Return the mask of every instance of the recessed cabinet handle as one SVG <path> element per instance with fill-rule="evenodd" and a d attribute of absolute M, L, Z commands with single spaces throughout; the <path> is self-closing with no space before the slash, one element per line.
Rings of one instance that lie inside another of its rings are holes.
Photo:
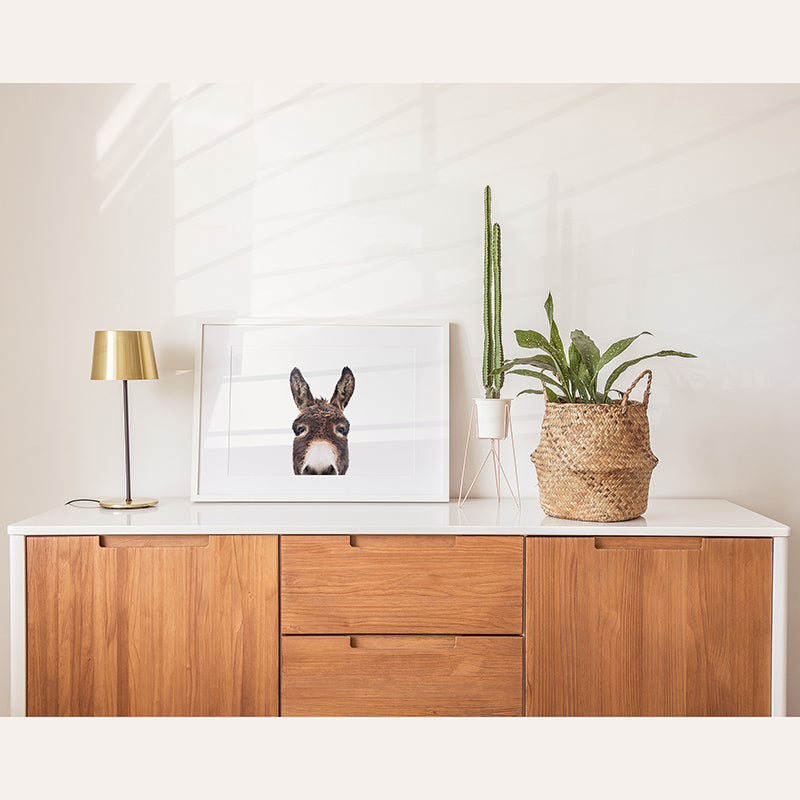
<path fill-rule="evenodd" d="M 456 537 L 448 535 L 393 535 L 375 535 L 349 536 L 349 544 L 351 548 L 370 549 L 428 549 L 453 548 L 456 544 Z"/>
<path fill-rule="evenodd" d="M 701 550 L 703 545 L 703 539 L 699 537 L 650 537 L 646 536 L 628 537 L 602 536 L 594 538 L 595 549 L 602 550 L 624 549 L 629 550 Z"/>
<path fill-rule="evenodd" d="M 405 650 L 423 651 L 442 650 L 451 650 L 457 647 L 457 636 L 440 636 L 436 635 L 424 636 L 400 635 L 381 635 L 365 636 L 360 635 L 349 637 L 350 648 L 368 650 L 390 650 L 394 651 Z"/>
<path fill-rule="evenodd" d="M 209 543 L 209 535 L 108 535 L 99 537 L 99 546 L 103 548 L 129 548 L 182 547 L 207 547 Z"/>

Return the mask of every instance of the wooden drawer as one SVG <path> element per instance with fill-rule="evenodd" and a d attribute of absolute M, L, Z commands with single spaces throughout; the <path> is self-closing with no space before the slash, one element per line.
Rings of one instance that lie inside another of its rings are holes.
<path fill-rule="evenodd" d="M 520 636 L 375 636 L 282 636 L 281 716 L 521 716 L 523 708 L 523 643 Z"/>
<path fill-rule="evenodd" d="M 281 536 L 281 629 L 283 633 L 322 634 L 332 633 L 383 634 L 392 633 L 491 634 L 522 634 L 524 544 L 522 537 L 490 536 L 384 535 L 350 536 L 303 536 Z"/>

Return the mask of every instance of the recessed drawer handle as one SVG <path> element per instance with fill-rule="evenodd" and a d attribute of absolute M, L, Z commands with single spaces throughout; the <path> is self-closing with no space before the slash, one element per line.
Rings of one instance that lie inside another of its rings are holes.
<path fill-rule="evenodd" d="M 371 549 L 434 549 L 455 547 L 457 538 L 453 535 L 408 535 L 404 534 L 394 535 L 375 535 L 349 536 L 349 543 L 351 548 Z"/>
<path fill-rule="evenodd" d="M 350 648 L 368 650 L 390 650 L 394 651 L 405 650 L 421 651 L 442 650 L 451 650 L 457 647 L 457 636 L 418 636 L 400 635 L 396 636 L 386 635 L 376 636 L 349 636 Z"/>
<path fill-rule="evenodd" d="M 702 550 L 703 539 L 699 537 L 624 537 L 604 536 L 602 537 L 595 537 L 594 542 L 595 549 L 602 550 L 622 549 L 631 550 Z"/>
<path fill-rule="evenodd" d="M 169 547 L 207 547 L 209 543 L 209 535 L 108 535 L 99 537 L 99 546 L 105 548 L 131 548 L 135 547 L 142 548 Z"/>

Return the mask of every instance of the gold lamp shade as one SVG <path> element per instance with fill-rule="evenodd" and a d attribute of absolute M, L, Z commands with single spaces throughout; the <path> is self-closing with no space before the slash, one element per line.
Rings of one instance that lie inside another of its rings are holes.
<path fill-rule="evenodd" d="M 151 335 L 150 331 L 96 331 L 94 335 L 94 347 L 91 376 L 91 380 L 145 380 L 158 379 L 158 375 Z"/>

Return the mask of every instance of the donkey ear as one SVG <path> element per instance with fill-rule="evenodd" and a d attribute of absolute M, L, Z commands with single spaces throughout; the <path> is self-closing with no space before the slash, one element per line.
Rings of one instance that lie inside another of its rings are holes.
<path fill-rule="evenodd" d="M 352 396 L 355 386 L 355 379 L 353 373 L 348 366 L 344 366 L 341 376 L 336 386 L 330 402 L 341 409 L 345 408 Z"/>
<path fill-rule="evenodd" d="M 289 381 L 293 398 L 296 405 L 301 410 L 312 404 L 313 400 L 309 386 L 299 369 L 295 367 L 291 370 Z"/>

